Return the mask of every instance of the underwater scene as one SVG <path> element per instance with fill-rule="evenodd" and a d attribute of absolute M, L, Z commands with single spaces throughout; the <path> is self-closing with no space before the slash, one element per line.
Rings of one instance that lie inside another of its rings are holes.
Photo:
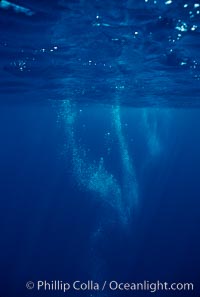
<path fill-rule="evenodd" d="M 114 296 L 200 297 L 200 4 L 199 0 L 37 0 L 0 0 L 0 210 L 0 297 L 65 296 L 107 297 Z"/>

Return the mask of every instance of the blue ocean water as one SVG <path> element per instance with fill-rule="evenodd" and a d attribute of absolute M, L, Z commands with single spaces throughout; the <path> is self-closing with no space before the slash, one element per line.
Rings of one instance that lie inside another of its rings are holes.
<path fill-rule="evenodd" d="M 0 296 L 103 296 L 183 296 L 200 297 L 200 241 L 199 237 L 200 221 L 200 108 L 200 5 L 199 1 L 157 0 L 129 0 L 109 1 L 99 0 L 11 1 L 0 0 L 0 138 L 0 197 L 1 201 L 0 216 L 1 235 L 0 242 Z M 112 291 L 107 288 L 103 291 L 87 290 L 83 291 L 37 290 L 36 285 L 39 280 L 71 282 L 75 280 L 101 282 L 115 280 L 119 282 L 154 282 L 183 283 L 194 283 L 194 290 L 187 291 Z M 30 281 L 34 282 L 35 289 L 27 289 L 25 284 Z"/>

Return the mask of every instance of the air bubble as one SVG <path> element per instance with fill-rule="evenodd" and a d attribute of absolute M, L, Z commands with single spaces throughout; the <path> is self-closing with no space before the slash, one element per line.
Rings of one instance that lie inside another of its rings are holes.
<path fill-rule="evenodd" d="M 175 29 L 176 29 L 182 32 L 186 32 L 188 29 L 188 27 L 186 23 L 184 22 L 180 22 L 179 20 L 179 22 Z"/>
<path fill-rule="evenodd" d="M 187 64 L 186 62 L 181 62 L 180 65 L 183 66 Z"/>
<path fill-rule="evenodd" d="M 193 25 L 191 29 L 191 31 L 195 31 L 197 29 L 197 25 Z"/>
<path fill-rule="evenodd" d="M 172 0 L 169 0 L 164 3 L 167 5 L 172 4 Z"/>

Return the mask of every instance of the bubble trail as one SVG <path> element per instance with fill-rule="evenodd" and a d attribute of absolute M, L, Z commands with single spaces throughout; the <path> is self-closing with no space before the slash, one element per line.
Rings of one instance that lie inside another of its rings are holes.
<path fill-rule="evenodd" d="M 127 221 L 129 220 L 132 214 L 133 208 L 137 206 L 138 204 L 138 184 L 137 182 L 135 170 L 133 165 L 133 161 L 129 153 L 128 146 L 125 138 L 123 132 L 121 120 L 121 110 L 119 105 L 115 105 L 113 108 L 112 112 L 112 116 L 116 134 L 119 145 L 122 168 L 122 201 L 124 210 L 123 211 L 125 215 Z"/>
<path fill-rule="evenodd" d="M 76 180 L 79 186 L 96 193 L 104 202 L 115 210 L 116 210 L 118 216 L 123 222 L 124 218 L 124 214 L 122 212 L 123 209 L 122 204 L 122 196 L 121 189 L 119 183 L 112 173 L 110 173 L 106 170 L 103 157 L 102 156 L 98 162 L 94 160 L 93 161 L 89 160 L 88 154 L 84 148 L 79 144 L 76 143 L 75 137 L 74 124 L 76 120 L 76 106 L 73 107 L 70 101 L 68 100 L 63 102 L 62 107 L 62 114 L 65 124 L 65 129 L 68 140 L 68 149 L 72 157 L 72 161 L 73 173 Z"/>

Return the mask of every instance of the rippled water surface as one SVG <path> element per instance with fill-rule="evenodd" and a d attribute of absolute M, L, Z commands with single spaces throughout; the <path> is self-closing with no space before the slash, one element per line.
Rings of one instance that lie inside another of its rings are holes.
<path fill-rule="evenodd" d="M 148 0 L 106 1 L 102 0 L 88 1 L 81 0 L 41 1 L 29 1 L 24 2 L 20 1 L 13 2 L 21 7 L 25 6 L 26 10 L 19 9 L 1 4 L 0 30 L 1 34 L 0 45 L 0 73 L 1 77 L 0 90 L 4 97 L 0 100 L 15 100 L 15 95 L 19 94 L 21 100 L 36 100 L 59 100 L 68 99 L 83 103 L 98 102 L 109 104 L 117 101 L 121 104 L 132 106 L 199 106 L 200 76 L 200 9 L 198 1 L 180 1 Z"/>

